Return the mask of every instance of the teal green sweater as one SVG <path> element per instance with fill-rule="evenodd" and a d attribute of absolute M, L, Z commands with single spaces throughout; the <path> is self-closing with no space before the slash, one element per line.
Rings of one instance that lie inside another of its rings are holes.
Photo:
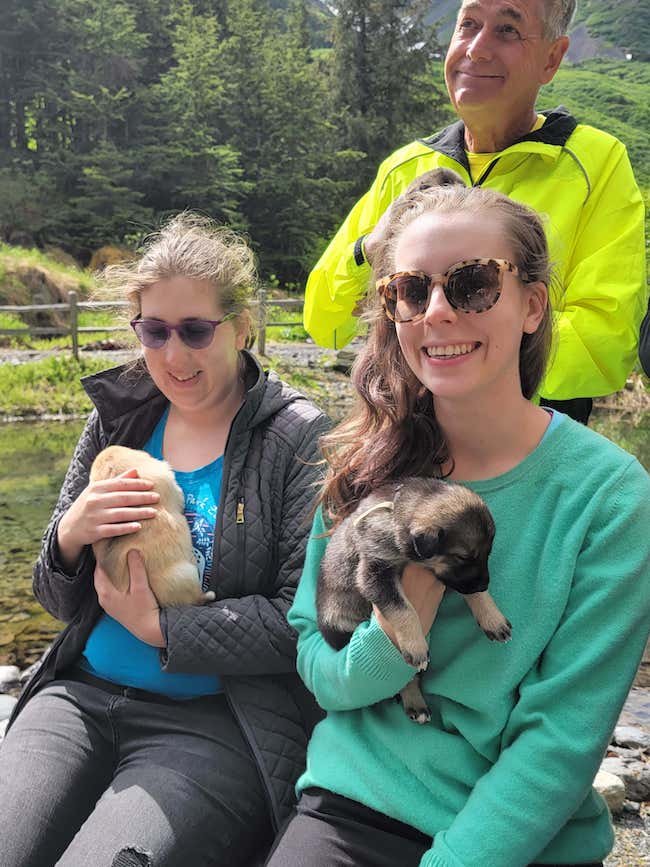
<path fill-rule="evenodd" d="M 326 788 L 409 824 L 435 838 L 420 867 L 522 867 L 533 861 L 559 863 L 600 861 L 612 849 L 613 835 L 605 802 L 590 788 L 643 652 L 650 619 L 650 478 L 632 455 L 566 417 L 521 464 L 497 478 L 465 483 L 488 503 L 498 529 L 490 558 L 491 594 L 513 625 L 513 640 L 505 645 L 491 643 L 480 631 L 461 595 L 447 591 L 430 633 L 431 662 L 423 678 L 423 690 L 433 718 L 429 724 L 416 725 L 392 698 L 415 674 L 373 618 L 359 625 L 346 648 L 336 651 L 327 645 L 316 627 L 315 592 L 319 566 L 327 541 L 320 512 L 315 519 L 303 574 L 288 621 L 299 631 L 298 670 L 328 716 L 315 728 L 308 752 L 307 769 L 298 782 L 298 791 L 313 785 Z"/>

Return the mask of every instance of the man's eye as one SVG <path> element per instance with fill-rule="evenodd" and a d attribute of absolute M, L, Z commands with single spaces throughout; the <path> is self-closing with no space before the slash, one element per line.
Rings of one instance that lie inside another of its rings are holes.
<path fill-rule="evenodd" d="M 476 29 L 478 25 L 473 19 L 465 18 L 460 20 L 458 24 L 458 31 L 467 31 Z"/>
<path fill-rule="evenodd" d="M 521 39 L 521 36 L 519 32 L 513 25 L 509 24 L 502 24 L 497 29 L 497 33 L 502 39 L 506 40 L 513 41 Z"/>

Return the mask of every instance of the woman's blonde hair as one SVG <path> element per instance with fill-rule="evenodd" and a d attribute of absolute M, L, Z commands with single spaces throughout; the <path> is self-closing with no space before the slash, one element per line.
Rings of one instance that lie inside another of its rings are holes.
<path fill-rule="evenodd" d="M 336 524 L 353 511 L 359 501 L 382 483 L 409 475 L 442 475 L 442 466 L 452 458 L 436 418 L 432 394 L 422 386 L 408 365 L 398 342 L 395 324 L 384 315 L 378 294 L 372 288 L 367 299 L 365 317 L 370 323 L 368 339 L 353 365 L 352 382 L 358 396 L 356 406 L 348 417 L 322 440 L 323 452 L 329 465 L 321 499 L 327 516 Z M 386 239 L 373 261 L 374 279 L 395 272 L 395 251 L 398 240 L 407 226 L 424 214 L 431 213 L 453 216 L 466 214 L 499 220 L 511 249 L 514 262 L 530 281 L 550 285 L 551 273 L 546 236 L 540 218 L 533 210 L 493 190 L 456 185 L 434 187 L 406 194 L 392 206 Z M 522 394 L 530 399 L 538 388 L 550 354 L 552 339 L 552 315 L 548 304 L 542 320 L 535 333 L 522 335 L 519 362 Z"/>
<path fill-rule="evenodd" d="M 101 276 L 100 294 L 104 297 L 126 299 L 129 303 L 127 314 L 129 321 L 141 314 L 141 296 L 150 286 L 163 279 L 180 276 L 207 282 L 214 288 L 216 300 L 224 314 L 237 314 L 239 327 L 245 329 L 247 347 L 254 342 L 254 331 L 250 310 L 250 303 L 256 287 L 257 277 L 254 254 L 244 238 L 233 231 L 202 215 L 187 211 L 173 217 L 145 239 L 137 260 L 107 267 Z"/>

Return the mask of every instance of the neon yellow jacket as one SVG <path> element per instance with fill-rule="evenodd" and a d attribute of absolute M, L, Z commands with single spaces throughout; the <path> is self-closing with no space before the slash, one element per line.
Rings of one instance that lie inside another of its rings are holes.
<path fill-rule="evenodd" d="M 623 144 L 613 136 L 578 122 L 563 108 L 548 113 L 544 125 L 501 152 L 474 183 L 497 190 L 532 207 L 547 218 L 547 237 L 561 291 L 554 299 L 557 338 L 555 352 L 540 391 L 548 400 L 605 395 L 622 388 L 635 363 L 640 323 L 646 310 L 647 296 L 645 273 L 644 206 Z M 382 164 L 371 188 L 355 205 L 308 278 L 304 311 L 305 327 L 317 344 L 341 349 L 358 331 L 352 309 L 369 284 L 370 267 L 355 260 L 355 241 L 373 228 L 383 211 L 419 175 L 438 166 L 451 168 L 472 184 L 465 152 L 463 124 L 460 120 L 428 139 L 414 142 L 393 153 Z"/>

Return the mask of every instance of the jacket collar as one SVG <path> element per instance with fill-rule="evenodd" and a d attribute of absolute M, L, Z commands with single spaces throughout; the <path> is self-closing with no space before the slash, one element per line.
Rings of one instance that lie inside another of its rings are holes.
<path fill-rule="evenodd" d="M 540 112 L 546 116 L 546 120 L 542 127 L 514 141 L 512 145 L 528 142 L 533 142 L 563 147 L 577 126 L 577 121 L 566 108 L 561 106 L 553 110 Z M 467 158 L 465 146 L 465 124 L 459 120 L 430 137 L 422 140 L 423 144 L 453 159 L 469 171 L 469 164 Z"/>
<path fill-rule="evenodd" d="M 134 415 L 142 418 L 141 438 L 144 443 L 169 402 L 159 390 L 151 378 L 142 360 L 123 365 L 83 378 L 82 385 L 96 408 L 110 442 Z M 238 425 L 245 427 L 254 427 L 277 412 L 281 407 L 302 396 L 283 384 L 275 374 L 265 372 L 254 355 L 244 349 L 242 354 L 244 358 L 246 391 L 244 404 L 238 414 Z"/>

